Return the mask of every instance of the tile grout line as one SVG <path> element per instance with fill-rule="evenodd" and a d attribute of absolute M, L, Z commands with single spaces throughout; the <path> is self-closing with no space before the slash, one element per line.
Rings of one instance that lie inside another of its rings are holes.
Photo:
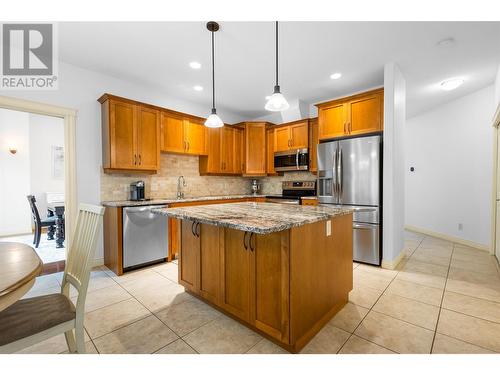
<path fill-rule="evenodd" d="M 432 342 L 429 355 L 430 353 L 431 355 L 434 347 L 435 340 L 437 333 L 440 318 L 441 312 L 443 308 L 442 307 L 446 291 L 446 288 L 451 267 L 451 259 L 453 258 L 453 254 L 455 249 L 455 245 L 453 242 L 452 252 L 445 281 L 445 283 L 442 296 L 437 319 Z"/>
<path fill-rule="evenodd" d="M 345 345 L 351 338 L 354 334 L 357 329 L 362 323 L 368 315 L 372 310 L 375 305 L 392 283 L 395 279 L 396 277 L 399 273 L 399 271 L 398 270 L 386 287 L 381 293 L 374 303 L 373 304 L 368 310 L 366 314 L 356 326 L 353 330 L 353 332 L 349 332 L 350 334 L 348 338 L 341 346 L 336 353 L 338 355 Z M 366 339 L 364 340 L 371 342 L 376 345 L 380 346 L 384 348 L 393 351 L 390 349 L 386 348 L 383 346 Z M 360 337 L 358 336 L 356 335 L 356 337 Z M 349 304 L 349 299 L 348 302 Z"/>

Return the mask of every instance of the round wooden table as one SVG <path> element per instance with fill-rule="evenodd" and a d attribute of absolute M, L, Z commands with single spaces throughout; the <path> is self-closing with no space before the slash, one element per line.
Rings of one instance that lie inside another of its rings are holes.
<path fill-rule="evenodd" d="M 17 301 L 29 291 L 35 282 L 35 278 L 41 273 L 43 267 L 43 263 L 32 247 L 22 243 L 6 242 L 0 242 L 0 312 Z"/>

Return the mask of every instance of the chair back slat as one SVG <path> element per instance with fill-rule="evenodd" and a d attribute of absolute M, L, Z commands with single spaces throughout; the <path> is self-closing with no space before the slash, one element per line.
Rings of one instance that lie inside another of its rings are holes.
<path fill-rule="evenodd" d="M 103 207 L 84 204 L 80 204 L 75 229 L 73 240 L 69 249 L 61 288 L 63 293 L 69 296 L 69 283 L 78 291 L 77 307 L 77 311 L 83 309 L 82 305 L 85 303 L 85 298 L 87 290 L 99 232 L 102 226 L 104 211 Z"/>
<path fill-rule="evenodd" d="M 33 220 L 40 225 L 41 221 L 38 209 L 36 205 L 36 199 L 34 195 L 27 195 L 27 198 L 31 209 Z"/>

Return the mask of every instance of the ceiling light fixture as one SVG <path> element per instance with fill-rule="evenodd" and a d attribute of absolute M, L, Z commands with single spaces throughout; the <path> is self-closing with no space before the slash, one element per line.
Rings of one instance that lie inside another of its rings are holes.
<path fill-rule="evenodd" d="M 444 81 L 441 82 L 440 85 L 441 88 L 446 91 L 450 91 L 455 89 L 462 85 L 464 83 L 464 79 L 460 78 L 451 78 L 453 79 L 448 79 Z"/>
<path fill-rule="evenodd" d="M 219 30 L 219 23 L 211 21 L 206 24 L 207 29 L 211 32 L 212 54 L 212 106 L 211 113 L 206 120 L 204 124 L 206 127 L 213 128 L 217 128 L 225 126 L 223 122 L 219 117 L 216 112 L 215 97 L 215 70 L 214 47 L 214 33 Z"/>
<path fill-rule="evenodd" d="M 196 91 L 203 91 L 203 87 L 199 85 L 196 85 L 192 88 Z"/>
<path fill-rule="evenodd" d="M 279 111 L 283 111 L 289 108 L 289 104 L 286 99 L 280 91 L 280 87 L 278 81 L 278 21 L 276 21 L 276 83 L 274 87 L 274 93 L 270 97 L 267 102 L 265 106 L 266 110 L 275 112 Z"/>
<path fill-rule="evenodd" d="M 269 95 L 264 98 L 267 100 L 268 100 L 272 97 Z"/>
<path fill-rule="evenodd" d="M 192 69 L 199 69 L 201 68 L 201 64 L 199 62 L 193 61 L 194 62 L 190 62 L 189 65 Z"/>
<path fill-rule="evenodd" d="M 337 72 L 338 73 L 334 73 L 330 75 L 330 77 L 333 81 L 334 80 L 338 79 L 342 77 L 342 74 Z"/>

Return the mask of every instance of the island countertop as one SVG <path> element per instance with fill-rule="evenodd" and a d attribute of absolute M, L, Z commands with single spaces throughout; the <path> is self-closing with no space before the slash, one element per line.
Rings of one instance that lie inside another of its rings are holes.
<path fill-rule="evenodd" d="M 292 205 L 269 203 L 243 202 L 245 203 L 233 203 L 217 204 L 206 206 L 195 206 L 172 208 L 164 208 L 152 209 L 152 212 L 178 219 L 185 220 L 196 221 L 204 224 L 208 224 L 261 234 L 266 234 L 281 231 L 311 223 L 326 220 L 333 217 L 344 215 L 352 213 L 353 210 L 333 207 Z"/>
<path fill-rule="evenodd" d="M 242 194 L 240 195 L 228 195 L 206 196 L 195 197 L 181 198 L 174 198 L 155 199 L 135 201 L 128 200 L 114 201 L 102 201 L 101 204 L 108 207 L 120 207 L 137 206 L 160 205 L 164 204 L 166 205 L 202 201 L 221 200 L 241 199 L 248 198 L 265 198 L 265 195 L 251 194 Z"/>

